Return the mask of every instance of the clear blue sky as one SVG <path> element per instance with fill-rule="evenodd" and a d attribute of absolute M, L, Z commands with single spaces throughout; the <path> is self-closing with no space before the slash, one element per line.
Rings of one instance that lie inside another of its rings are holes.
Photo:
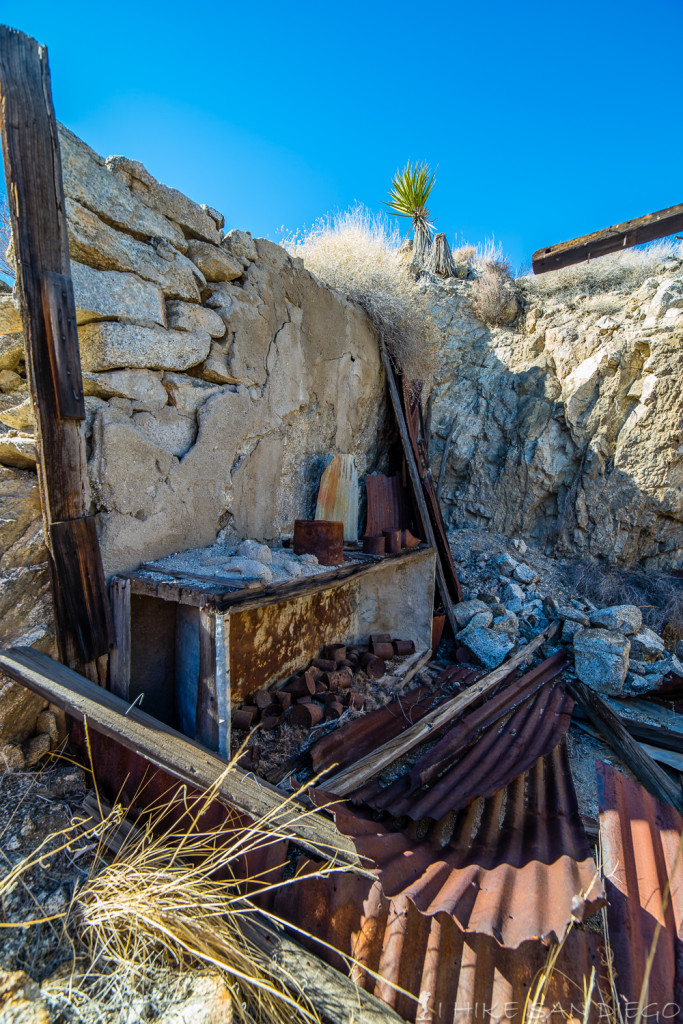
<path fill-rule="evenodd" d="M 358 201 L 380 211 L 392 174 L 409 159 L 439 164 L 431 211 L 449 238 L 476 242 L 495 234 L 516 267 L 529 262 L 534 249 L 683 201 L 683 143 L 679 54 L 683 31 L 683 0 L 594 0 L 587 2 L 476 0 L 425 3 L 383 2 L 312 2 L 149 3 L 48 3 L 41 0 L 2 0 L 0 19 L 48 44 L 56 115 L 102 155 L 122 154 L 141 160 L 155 177 L 224 212 L 227 226 L 278 239 L 281 226 L 290 231 Z"/>

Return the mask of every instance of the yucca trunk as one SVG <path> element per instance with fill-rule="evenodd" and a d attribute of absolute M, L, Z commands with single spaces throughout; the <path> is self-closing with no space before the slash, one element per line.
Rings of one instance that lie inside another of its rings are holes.
<path fill-rule="evenodd" d="M 431 245 L 425 265 L 425 269 L 430 273 L 446 278 L 451 276 L 455 276 L 456 270 L 452 255 L 452 252 L 446 237 L 445 233 L 437 233 Z"/>

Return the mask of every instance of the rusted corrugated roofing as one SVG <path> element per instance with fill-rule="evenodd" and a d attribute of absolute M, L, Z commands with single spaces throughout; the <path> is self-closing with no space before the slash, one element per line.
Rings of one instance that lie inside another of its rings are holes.
<path fill-rule="evenodd" d="M 638 784 L 625 777 L 608 764 L 600 763 L 598 769 L 600 808 L 600 828 L 608 904 L 608 927 L 621 996 L 625 999 L 637 1004 L 643 982 L 646 962 L 657 928 L 661 928 L 654 957 L 647 1001 L 652 1020 L 658 1010 L 661 1020 L 679 1020 L 672 1008 L 675 1004 L 683 1016 L 683 856 L 678 856 L 683 832 L 683 818 L 669 805 L 659 801 Z"/>
<path fill-rule="evenodd" d="M 491 796 L 533 765 L 539 757 L 551 753 L 568 730 L 574 700 L 565 694 L 563 685 L 549 682 L 566 666 L 566 654 L 559 652 L 535 669 L 506 686 L 495 696 L 462 716 L 440 741 L 421 757 L 412 768 L 384 788 L 375 779 L 349 795 L 355 804 L 366 803 L 378 810 L 384 810 L 396 816 L 408 815 L 414 822 L 426 817 L 439 819 L 449 812 L 464 809 L 474 798 Z M 502 725 L 499 721 L 504 714 L 514 708 L 518 708 Z"/>
<path fill-rule="evenodd" d="M 453 916 L 463 930 L 490 935 L 503 945 L 515 948 L 530 939 L 561 938 L 572 917 L 581 920 L 603 904 L 603 891 L 580 818 L 564 739 L 552 754 L 538 759 L 534 767 L 489 799 L 478 799 L 456 815 L 448 815 L 433 824 L 426 838 L 419 842 L 341 803 L 332 807 L 338 829 L 352 838 L 360 855 L 377 868 L 384 892 L 391 897 L 408 896 L 422 913 L 429 915 L 445 912 Z"/>
<path fill-rule="evenodd" d="M 405 503 L 402 486 L 398 476 L 387 476 L 380 473 L 366 475 L 365 479 L 367 498 L 367 519 L 365 533 L 369 536 L 377 536 L 382 534 L 383 530 L 395 530 L 404 529 L 408 526 L 405 513 Z"/>
<path fill-rule="evenodd" d="M 541 942 L 526 942 L 517 949 L 503 949 L 489 936 L 464 934 L 450 915 L 444 913 L 428 916 L 421 914 L 406 895 L 389 900 L 378 883 L 350 873 L 323 879 L 303 879 L 293 888 L 276 893 L 274 910 L 299 928 L 306 929 L 329 946 L 303 939 L 304 943 L 338 969 L 345 970 L 345 962 L 330 949 L 330 945 L 356 960 L 350 975 L 367 990 L 378 996 L 407 1020 L 429 1024 L 522 1024 L 526 998 L 549 953 Z M 593 966 L 600 977 L 601 939 L 593 932 L 573 930 L 568 935 L 548 987 L 546 1002 L 557 1013 L 548 1020 L 565 1020 L 558 1007 L 582 1017 L 582 980 L 589 977 Z M 591 1024 L 597 1024 L 598 1010 L 590 1015 Z"/>

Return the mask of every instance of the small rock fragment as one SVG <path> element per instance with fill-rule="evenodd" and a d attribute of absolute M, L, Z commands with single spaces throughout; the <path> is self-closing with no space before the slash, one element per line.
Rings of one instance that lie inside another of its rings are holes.
<path fill-rule="evenodd" d="M 659 657 L 664 652 L 665 648 L 664 641 L 654 631 L 647 627 L 643 627 L 630 638 L 632 654 L 638 659 L 648 661 L 652 661 Z"/>
<path fill-rule="evenodd" d="M 478 661 L 488 669 L 492 669 L 501 664 L 514 645 L 506 635 L 486 627 L 473 627 L 469 626 L 457 635 L 458 643 L 467 648 Z"/>
<path fill-rule="evenodd" d="M 628 636 L 636 633 L 642 628 L 642 613 L 636 605 L 617 605 L 598 610 L 590 615 L 590 626 L 599 627 L 612 630 L 616 630 Z"/>
<path fill-rule="evenodd" d="M 518 582 L 525 584 L 530 584 L 536 582 L 539 578 L 538 573 L 529 566 L 524 563 L 519 563 L 512 574 L 513 578 Z"/>
<path fill-rule="evenodd" d="M 50 736 L 44 733 L 42 733 L 30 739 L 27 743 L 25 749 L 25 767 L 31 767 L 34 765 L 44 756 L 50 752 Z"/>

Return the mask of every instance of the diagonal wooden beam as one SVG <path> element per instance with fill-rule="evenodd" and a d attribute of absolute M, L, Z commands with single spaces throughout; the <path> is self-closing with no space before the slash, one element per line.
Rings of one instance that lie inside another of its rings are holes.
<path fill-rule="evenodd" d="M 340 833 L 332 821 L 320 813 L 308 811 L 299 801 L 288 799 L 272 785 L 236 767 L 229 769 L 224 760 L 163 723 L 42 653 L 31 648 L 19 647 L 0 651 L 0 670 L 62 709 L 73 718 L 127 748 L 191 786 L 199 789 L 213 787 L 220 778 L 215 798 L 257 820 L 268 815 L 268 831 L 292 839 L 315 856 L 332 859 L 367 874 L 351 840 Z"/>
<path fill-rule="evenodd" d="M 92 520 L 88 520 L 88 486 L 85 449 L 83 389 L 69 257 L 60 152 L 52 100 L 47 50 L 30 37 L 5 26 L 0 26 L 0 128 L 17 272 L 17 292 L 24 331 L 28 382 L 35 421 L 38 474 L 45 536 L 55 608 L 58 645 L 61 659 L 97 678 L 96 658 L 107 654 L 112 641 L 110 610 L 98 541 Z"/>
<path fill-rule="evenodd" d="M 661 238 L 683 230 L 683 203 L 657 212 L 637 218 L 561 243 L 537 250 L 532 257 L 532 266 L 535 274 L 540 274 L 590 260 L 600 256 Z"/>

